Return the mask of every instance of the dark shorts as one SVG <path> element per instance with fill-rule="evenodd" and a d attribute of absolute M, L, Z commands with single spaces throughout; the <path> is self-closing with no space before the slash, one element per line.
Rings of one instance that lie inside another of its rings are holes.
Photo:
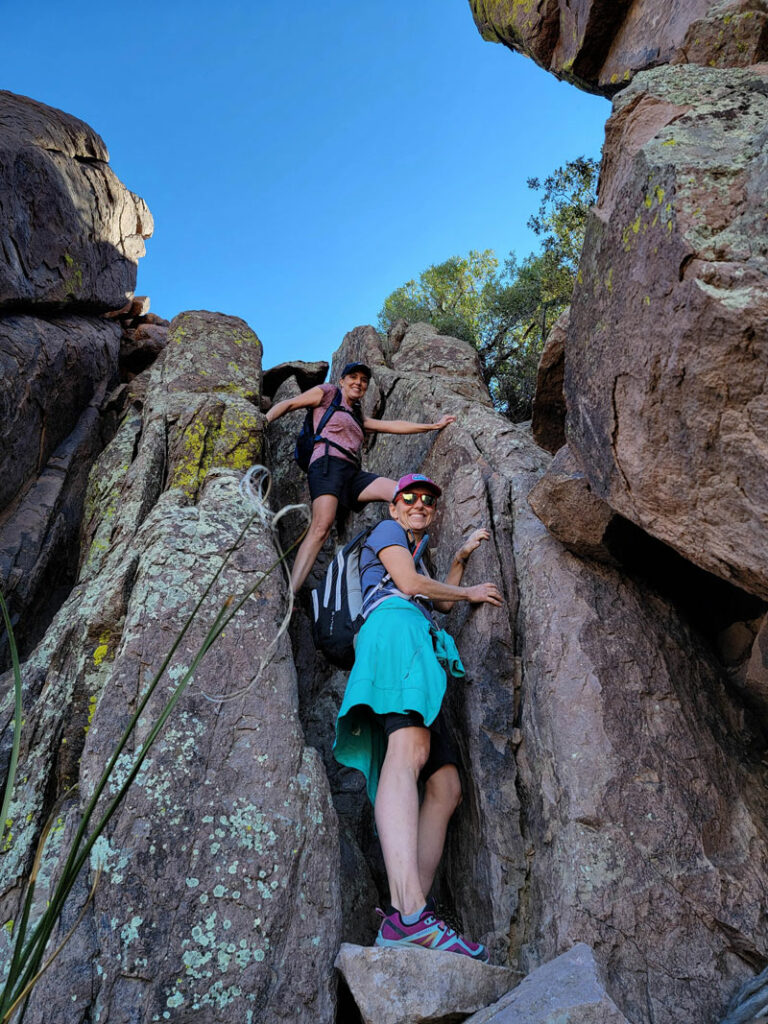
<path fill-rule="evenodd" d="M 419 776 L 419 780 L 422 784 L 432 775 L 445 765 L 452 764 L 458 768 L 459 762 L 458 753 L 449 736 L 441 711 L 429 727 L 430 735 L 430 750 L 428 758 Z M 414 726 L 425 728 L 424 720 L 418 712 L 408 711 L 404 713 L 389 713 L 377 716 L 383 727 L 387 737 L 399 729 Z"/>
<path fill-rule="evenodd" d="M 323 495 L 332 495 L 337 497 L 341 505 L 352 511 L 359 511 L 365 506 L 358 501 L 359 494 L 375 480 L 379 478 L 376 474 L 363 471 L 355 464 L 344 459 L 330 456 L 323 456 L 311 464 L 307 473 L 307 478 L 312 501 Z"/>

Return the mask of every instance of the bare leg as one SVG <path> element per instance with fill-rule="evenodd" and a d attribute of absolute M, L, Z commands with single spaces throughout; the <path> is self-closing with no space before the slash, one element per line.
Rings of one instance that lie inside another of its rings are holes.
<path fill-rule="evenodd" d="M 387 478 L 379 477 L 366 487 L 358 496 L 358 501 L 365 503 L 373 501 L 382 501 L 391 502 L 396 487 L 397 481 Z"/>
<path fill-rule="evenodd" d="M 448 764 L 439 769 L 426 781 L 424 798 L 419 815 L 418 832 L 418 868 L 421 887 L 424 893 L 428 894 L 432 886 L 435 874 L 443 852 L 448 822 L 461 800 L 461 786 L 457 769 L 454 765 Z"/>
<path fill-rule="evenodd" d="M 386 757 L 383 764 L 375 801 L 375 818 L 386 868 L 392 904 L 401 912 L 407 914 L 417 911 L 424 905 L 426 898 L 419 880 L 418 855 L 419 805 L 417 782 L 419 774 L 428 757 L 430 742 L 429 730 L 421 727 L 407 727 L 395 731 L 389 738 Z"/>
<path fill-rule="evenodd" d="M 333 495 L 321 495 L 312 502 L 312 519 L 307 533 L 298 550 L 294 563 L 291 575 L 291 585 L 294 595 L 298 592 L 312 568 L 323 545 L 329 536 L 335 517 L 338 505 L 338 498 Z"/>

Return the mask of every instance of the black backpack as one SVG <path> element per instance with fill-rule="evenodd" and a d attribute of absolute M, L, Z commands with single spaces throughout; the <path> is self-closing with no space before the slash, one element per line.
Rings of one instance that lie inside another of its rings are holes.
<path fill-rule="evenodd" d="M 355 659 L 355 638 L 365 620 L 362 613 L 363 599 L 359 561 L 362 549 L 375 526 L 363 530 L 336 552 L 324 575 L 322 582 L 311 594 L 311 626 L 314 645 L 333 665 L 346 670 L 351 668 Z M 414 553 L 415 564 L 419 565 L 428 542 L 426 535 Z M 372 611 L 375 604 L 371 605 L 369 600 L 367 611 Z M 386 574 L 380 586 L 391 578 Z"/>
<path fill-rule="evenodd" d="M 301 430 L 297 438 L 294 450 L 294 458 L 300 468 L 306 473 L 316 443 L 321 440 L 326 446 L 326 455 L 329 446 L 338 449 L 359 463 L 359 456 L 333 441 L 321 436 L 323 430 L 333 414 L 337 412 L 344 412 L 354 417 L 362 428 L 363 423 L 362 414 L 357 408 L 350 411 L 341 407 L 342 396 L 341 391 L 337 388 L 331 403 L 325 411 L 315 431 L 313 420 L 314 407 L 307 410 Z"/>

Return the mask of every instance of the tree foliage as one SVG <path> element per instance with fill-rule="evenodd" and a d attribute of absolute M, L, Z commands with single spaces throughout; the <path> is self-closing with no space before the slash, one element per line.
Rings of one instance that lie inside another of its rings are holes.
<path fill-rule="evenodd" d="M 520 260 L 511 252 L 501 267 L 493 250 L 472 251 L 465 257 L 456 256 L 430 267 L 388 296 L 379 314 L 379 326 L 386 331 L 397 318 L 431 323 L 438 332 L 467 340 L 477 347 L 494 403 L 514 421 L 530 417 L 538 362 L 543 344 L 554 322 L 570 302 L 583 243 L 587 212 L 594 199 L 598 161 L 582 157 L 564 164 L 541 182 L 537 177 L 527 180 L 530 188 L 541 193 L 538 211 L 527 223 L 542 242 L 541 250 Z"/>

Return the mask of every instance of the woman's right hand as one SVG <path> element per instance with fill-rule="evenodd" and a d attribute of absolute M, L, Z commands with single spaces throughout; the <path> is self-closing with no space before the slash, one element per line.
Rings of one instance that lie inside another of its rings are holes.
<path fill-rule="evenodd" d="M 503 605 L 503 597 L 495 584 L 488 582 L 464 588 L 468 599 L 471 603 L 489 603 L 497 607 Z"/>

